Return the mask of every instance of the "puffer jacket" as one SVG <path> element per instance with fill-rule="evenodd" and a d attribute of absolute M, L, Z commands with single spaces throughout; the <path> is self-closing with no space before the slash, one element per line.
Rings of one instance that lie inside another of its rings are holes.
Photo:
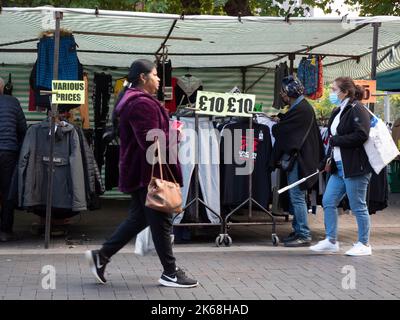
<path fill-rule="evenodd" d="M 73 211 L 82 211 L 87 209 L 85 190 L 84 174 L 81 151 L 78 134 L 72 125 L 65 123 L 65 126 L 58 126 L 55 134 L 53 191 L 52 208 L 59 208 L 70 209 Z M 32 207 L 42 205 L 46 205 L 47 195 L 47 187 L 50 141 L 50 124 L 48 120 L 45 120 L 40 123 L 31 126 L 28 130 L 21 149 L 18 165 L 18 203 L 20 207 Z"/>
<path fill-rule="evenodd" d="M 26 120 L 22 109 L 18 100 L 14 97 L 0 94 L 0 151 L 5 151 L 18 152 L 22 144 L 27 128 Z"/>
<path fill-rule="evenodd" d="M 100 209 L 100 203 L 98 195 L 103 194 L 105 190 L 101 178 L 100 172 L 97 163 L 96 163 L 93 151 L 88 144 L 81 127 L 75 127 L 79 137 L 84 170 L 85 180 L 86 199 L 89 211 L 90 210 Z"/>

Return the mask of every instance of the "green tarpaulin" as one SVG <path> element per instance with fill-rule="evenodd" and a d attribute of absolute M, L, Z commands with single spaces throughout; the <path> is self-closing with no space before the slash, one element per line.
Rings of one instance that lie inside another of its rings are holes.
<path fill-rule="evenodd" d="M 393 91 L 400 92 L 400 68 L 398 69 L 392 70 L 387 72 L 381 73 L 377 75 L 377 89 L 383 91 Z"/>

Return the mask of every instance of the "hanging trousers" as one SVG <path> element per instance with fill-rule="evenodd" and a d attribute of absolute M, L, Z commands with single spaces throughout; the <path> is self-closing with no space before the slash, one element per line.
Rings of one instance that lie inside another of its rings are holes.
<path fill-rule="evenodd" d="M 218 213 L 220 212 L 220 182 L 219 159 L 219 145 L 217 136 L 214 132 L 214 128 L 212 122 L 207 118 L 199 118 L 199 125 L 198 147 L 199 155 L 199 183 L 204 201 L 209 206 Z M 195 161 L 195 152 L 194 148 L 195 138 L 194 134 L 195 126 L 195 119 L 187 117 L 179 117 L 183 124 L 185 138 L 179 143 L 179 156 L 183 179 L 182 196 L 184 205 L 189 201 L 188 195 L 191 178 L 194 173 Z M 208 218 L 211 223 L 219 223 L 219 218 L 208 209 L 206 209 Z M 180 223 L 183 217 L 182 213 L 175 219 L 174 223 Z M 192 131 L 185 131 L 185 129 L 192 129 Z"/>
<path fill-rule="evenodd" d="M 94 111 L 94 120 L 95 124 L 94 139 L 94 155 L 100 171 L 102 166 L 104 163 L 104 152 L 105 150 L 103 140 L 102 138 L 105 131 L 105 128 L 107 121 L 109 109 L 109 103 L 111 95 L 112 89 L 112 76 L 108 74 L 102 73 L 95 73 L 94 77 L 93 96 L 92 96 Z"/>

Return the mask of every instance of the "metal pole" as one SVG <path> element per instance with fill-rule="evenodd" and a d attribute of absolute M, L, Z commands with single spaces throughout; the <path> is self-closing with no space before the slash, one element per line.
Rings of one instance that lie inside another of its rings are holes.
<path fill-rule="evenodd" d="M 377 57 L 378 51 L 378 44 L 379 28 L 381 25 L 381 23 L 372 23 L 373 31 L 373 38 L 372 57 L 371 77 L 371 80 L 376 80 L 376 76 L 378 63 L 378 55 Z M 372 102 L 370 105 L 370 109 L 373 113 L 374 111 L 374 105 Z"/>
<path fill-rule="evenodd" d="M 389 96 L 387 92 L 385 92 L 384 103 L 384 118 L 386 123 L 390 122 L 391 115 L 390 114 L 390 94 Z"/>
<path fill-rule="evenodd" d="M 246 68 L 241 68 L 242 76 L 242 91 L 243 93 L 246 92 L 246 70 L 247 72 Z"/>
<path fill-rule="evenodd" d="M 165 80 L 166 82 L 165 73 L 165 61 L 166 63 L 165 50 L 166 48 L 163 44 L 162 49 L 162 60 L 161 58 L 162 66 L 163 77 L 162 90 L 162 97 L 163 105 L 165 108 Z"/>
<path fill-rule="evenodd" d="M 199 169 L 198 165 L 199 161 L 199 149 L 198 151 L 199 145 L 198 141 L 199 135 L 199 116 L 196 112 L 195 115 L 195 132 L 196 132 L 194 149 L 195 151 L 195 166 L 194 170 L 195 180 L 195 203 L 196 221 L 199 221 Z"/>
<path fill-rule="evenodd" d="M 294 73 L 294 65 L 295 55 L 296 54 L 292 53 L 290 55 L 289 53 L 289 58 L 290 64 L 289 71 L 290 75 L 293 75 Z"/>
<path fill-rule="evenodd" d="M 252 176 L 254 168 L 253 163 L 252 155 L 254 151 L 254 134 L 251 134 L 251 133 L 253 129 L 253 119 L 251 116 L 249 119 L 249 123 L 250 137 L 252 138 L 250 142 L 249 162 L 250 167 L 249 182 L 249 219 L 253 218 L 252 217 L 252 206 L 253 202 L 252 187 Z"/>
<path fill-rule="evenodd" d="M 52 103 L 50 114 L 50 147 L 49 162 L 48 177 L 47 192 L 46 213 L 45 236 L 45 249 L 48 249 L 50 239 L 51 223 L 52 203 L 54 164 L 53 158 L 54 156 L 55 132 L 55 123 L 57 112 L 57 105 Z M 61 12 L 55 12 L 56 26 L 54 37 L 55 44 L 54 49 L 53 79 L 54 80 L 58 80 L 59 51 L 60 43 L 60 28 Z"/>

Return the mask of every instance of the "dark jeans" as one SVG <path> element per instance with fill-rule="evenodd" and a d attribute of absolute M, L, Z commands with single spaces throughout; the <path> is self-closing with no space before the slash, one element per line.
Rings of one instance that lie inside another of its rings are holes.
<path fill-rule="evenodd" d="M 127 219 L 121 223 L 110 239 L 105 242 L 100 250 L 101 254 L 109 258 L 116 253 L 141 231 L 149 225 L 151 230 L 156 251 L 166 274 L 173 274 L 176 268 L 175 263 L 175 258 L 173 255 L 170 235 L 172 230 L 172 219 L 171 215 L 153 210 L 145 206 L 145 201 L 147 193 L 147 188 L 141 188 L 133 193 L 129 209 L 129 215 Z"/>
<path fill-rule="evenodd" d="M 11 182 L 15 167 L 16 167 L 18 154 L 15 152 L 4 151 L 0 151 L 0 183 L 1 205 L 0 227 L 0 231 L 9 233 L 12 232 L 13 225 L 14 219 L 14 206 L 13 201 L 9 200 L 9 195 L 11 184 Z"/>

